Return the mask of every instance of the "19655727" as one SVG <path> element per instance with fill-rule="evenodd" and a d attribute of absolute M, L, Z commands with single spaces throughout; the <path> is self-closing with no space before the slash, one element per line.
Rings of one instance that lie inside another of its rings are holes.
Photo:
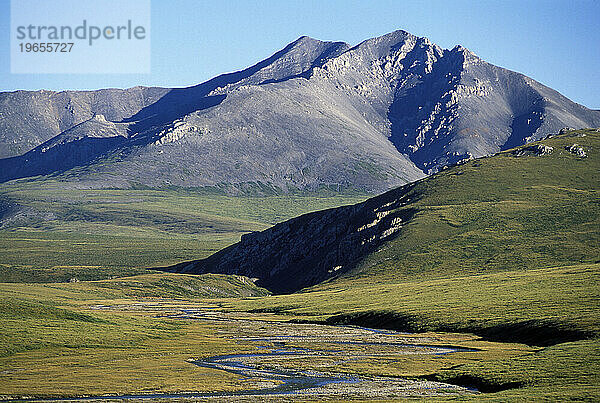
<path fill-rule="evenodd" d="M 20 52 L 53 52 L 68 53 L 72 50 L 74 43 L 72 42 L 67 43 L 61 42 L 49 42 L 35 43 L 26 42 L 24 43 L 19 43 Z"/>

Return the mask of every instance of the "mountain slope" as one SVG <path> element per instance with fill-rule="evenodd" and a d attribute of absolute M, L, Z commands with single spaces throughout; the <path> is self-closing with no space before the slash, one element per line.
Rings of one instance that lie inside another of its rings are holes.
<path fill-rule="evenodd" d="M 117 123 L 107 121 L 104 115 L 98 114 L 87 120 L 78 124 L 45 142 L 22 156 L 9 158 L 0 161 L 3 172 L 2 177 L 25 177 L 52 173 L 58 170 L 66 170 L 89 162 L 124 143 L 128 136 L 127 124 Z"/>
<path fill-rule="evenodd" d="M 231 186 L 239 188 L 257 183 L 284 190 L 289 188 L 356 187 L 371 191 L 381 191 L 416 180 L 461 160 L 486 155 L 544 137 L 566 127 L 600 127 L 600 113 L 575 104 L 554 91 L 523 75 L 488 64 L 460 46 L 447 50 L 404 31 L 396 31 L 384 36 L 367 40 L 353 47 L 341 42 L 325 42 L 303 37 L 256 65 L 242 71 L 223 75 L 193 87 L 177 89 L 143 89 L 143 101 L 120 102 L 119 111 L 102 111 L 86 106 L 87 116 L 76 119 L 70 115 L 62 120 L 48 114 L 43 122 L 22 124 L 16 120 L 15 111 L 38 114 L 41 106 L 36 109 L 13 94 L 3 102 L 12 117 L 3 121 L 0 133 L 19 133 L 31 143 L 31 132 L 47 133 L 86 119 L 97 113 L 127 128 L 127 138 L 95 152 L 75 152 L 73 147 L 89 148 L 86 141 L 69 142 L 55 149 L 58 154 L 76 153 L 86 155 L 70 165 L 82 167 L 75 175 L 78 183 L 88 187 L 129 186 L 140 183 L 149 186 Z M 28 154 L 8 160 L 0 160 L 0 180 L 4 181 L 29 175 L 61 172 L 72 167 L 58 164 L 51 154 L 41 153 L 39 147 Z M 90 125 L 89 137 L 98 137 Z M 32 171 L 24 166 L 40 167 Z"/>
<path fill-rule="evenodd" d="M 600 241 L 597 224 L 600 219 L 600 177 L 600 133 L 591 130 L 574 132 L 549 139 L 537 144 L 503 152 L 495 156 L 467 162 L 410 185 L 395 189 L 359 204 L 307 214 L 274 226 L 262 232 L 245 235 L 241 241 L 203 260 L 179 264 L 167 270 L 188 273 L 218 273 L 237 274 L 259 278 L 257 284 L 279 293 L 292 292 L 333 278 L 386 281 L 435 279 L 512 270 L 526 270 L 597 261 Z M 582 157 L 576 151 L 581 147 L 586 156 Z"/>
<path fill-rule="evenodd" d="M 145 107 L 156 102 L 167 93 L 170 89 L 158 88 L 135 87 L 126 90 L 114 89 L 107 89 L 95 91 L 24 91 L 4 92 L 0 93 L 0 158 L 14 157 L 26 152 L 66 130 L 91 118 L 96 114 L 102 114 L 110 121 L 116 122 L 133 115 Z"/>

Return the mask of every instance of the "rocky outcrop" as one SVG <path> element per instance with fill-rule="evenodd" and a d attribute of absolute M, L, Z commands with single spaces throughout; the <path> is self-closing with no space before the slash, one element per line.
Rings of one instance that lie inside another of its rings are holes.
<path fill-rule="evenodd" d="M 570 146 L 566 146 L 565 149 L 571 153 L 581 158 L 583 158 L 587 157 L 587 155 L 585 151 L 582 147 L 577 144 L 574 144 Z"/>
<path fill-rule="evenodd" d="M 548 155 L 552 153 L 554 149 L 553 147 L 541 144 L 531 145 L 533 146 L 524 147 L 520 148 L 513 151 L 512 154 L 517 157 L 534 155 L 532 156 L 541 156 Z"/>

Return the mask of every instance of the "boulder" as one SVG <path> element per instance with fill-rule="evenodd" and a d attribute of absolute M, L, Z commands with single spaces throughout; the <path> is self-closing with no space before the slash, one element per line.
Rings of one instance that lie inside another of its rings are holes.
<path fill-rule="evenodd" d="M 587 157 L 587 155 L 585 151 L 582 147 L 577 144 L 574 144 L 570 146 L 565 146 L 565 149 L 571 153 L 581 158 L 583 158 Z"/>

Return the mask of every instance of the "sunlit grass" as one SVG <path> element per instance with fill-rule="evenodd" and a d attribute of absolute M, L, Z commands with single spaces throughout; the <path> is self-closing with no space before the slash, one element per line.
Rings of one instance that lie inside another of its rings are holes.
<path fill-rule="evenodd" d="M 139 274 L 133 277 L 70 283 L 0 285 L 0 394 L 29 394 L 50 396 L 155 391 L 220 390 L 244 388 L 244 381 L 222 372 L 191 367 L 185 359 L 235 351 L 251 351 L 255 347 L 236 343 L 220 335 L 236 332 L 233 324 L 218 326 L 153 317 L 151 313 L 133 310 L 94 310 L 94 304 L 127 305 L 138 303 L 213 304 L 221 309 L 238 312 L 276 312 L 272 319 L 361 325 L 421 332 L 462 332 L 442 335 L 440 343 L 481 349 L 476 353 L 458 353 L 437 357 L 414 357 L 390 354 L 367 360 L 329 361 L 318 357 L 311 361 L 289 360 L 289 366 L 360 374 L 423 378 L 474 384 L 498 392 L 478 395 L 475 400 L 514 401 L 598 400 L 600 396 L 600 232 L 600 134 L 580 131 L 541 142 L 555 147 L 552 155 L 519 157 L 506 153 L 454 167 L 421 182 L 411 190 L 411 205 L 418 213 L 402 230 L 399 236 L 359 262 L 354 272 L 292 295 L 248 297 L 265 293 L 246 279 L 226 276 L 182 276 L 160 273 L 147 274 L 142 268 L 202 257 L 239 239 L 241 233 L 262 229 L 282 220 L 315 209 L 350 203 L 365 197 L 358 195 L 238 197 L 180 191 L 128 190 L 79 191 L 61 189 L 60 183 L 23 181 L 2 187 L 2 196 L 37 210 L 50 209 L 55 220 L 34 219 L 0 233 L 0 274 L 5 280 L 49 282 L 74 278 L 84 280 Z M 588 158 L 577 158 L 563 148 L 576 142 L 588 151 Z M 469 332 L 506 343 L 485 342 Z M 266 313 L 253 313 L 256 318 L 267 318 Z"/>

